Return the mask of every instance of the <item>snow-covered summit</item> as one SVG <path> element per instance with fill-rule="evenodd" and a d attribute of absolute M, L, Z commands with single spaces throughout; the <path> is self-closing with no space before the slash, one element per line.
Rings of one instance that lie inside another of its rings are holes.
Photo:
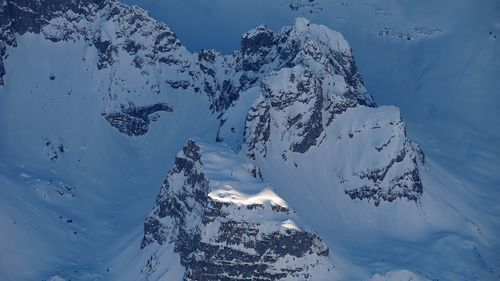
<path fill-rule="evenodd" d="M 184 280 L 329 280 L 333 267 L 329 258 L 329 249 L 316 234 L 299 228 L 293 220 L 294 215 L 284 200 L 272 191 L 271 187 L 259 178 L 258 168 L 223 145 L 211 145 L 189 140 L 177 157 L 174 165 L 163 185 L 157 199 L 153 210 L 147 219 L 144 228 L 145 232 L 141 247 L 153 252 L 152 257 L 171 243 L 175 254 L 180 256 L 181 264 L 185 267 Z M 160 260 L 152 266 L 149 262 L 141 271 L 143 278 L 158 279 L 168 266 Z"/>

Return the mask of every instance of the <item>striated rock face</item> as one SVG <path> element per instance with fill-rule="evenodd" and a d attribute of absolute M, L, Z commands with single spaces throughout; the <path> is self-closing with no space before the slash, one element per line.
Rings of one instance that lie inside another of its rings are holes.
<path fill-rule="evenodd" d="M 418 202 L 423 191 L 423 187 L 420 178 L 417 162 L 423 161 L 423 155 L 418 147 L 408 140 L 405 140 L 403 146 L 398 155 L 388 161 L 387 165 L 379 168 L 358 173 L 357 176 L 365 183 L 357 188 L 345 190 L 345 193 L 353 199 L 364 199 L 373 200 L 378 207 L 381 200 L 391 202 L 399 198 L 405 198 L 412 201 Z M 407 166 L 402 169 L 397 169 L 402 166 Z"/>
<path fill-rule="evenodd" d="M 152 47 L 149 52 L 157 53 L 171 51 L 180 47 L 180 43 L 173 32 L 164 24 L 155 21 L 145 12 L 137 8 L 128 6 L 114 0 L 75 0 L 71 1 L 59 0 L 26 1 L 18 0 L 8 0 L 0 10 L 2 21 L 0 25 L 4 29 L 3 36 L 9 39 L 4 42 L 10 46 L 17 46 L 13 33 L 22 35 L 28 32 L 39 34 L 43 34 L 44 38 L 54 42 L 63 41 L 72 41 L 82 39 L 88 42 L 98 50 L 99 58 L 97 65 L 99 69 L 108 67 L 114 62 L 119 50 L 124 50 L 131 55 L 137 54 L 139 50 Z M 108 24 L 120 25 L 125 26 L 110 37 L 102 32 L 102 27 L 95 24 L 99 20 L 103 20 Z M 154 39 L 155 46 L 142 46 L 140 38 L 148 35 Z M 155 59 L 151 55 L 149 59 Z"/>
<path fill-rule="evenodd" d="M 243 145 L 246 155 L 252 159 L 266 162 L 293 158 L 298 162 L 315 156 L 328 159 L 323 164 L 330 168 L 331 174 L 337 174 L 338 184 L 351 199 L 371 200 L 378 206 L 382 200 L 391 202 L 399 198 L 418 202 L 423 190 L 417 165 L 424 160 L 420 149 L 406 137 L 405 125 L 400 116 L 399 111 L 389 107 L 378 107 L 364 88 L 349 47 L 340 35 L 320 26 L 316 26 L 302 19 L 298 19 L 293 27 L 285 30 L 281 42 L 289 42 L 276 48 L 278 54 L 293 54 L 292 59 L 279 69 L 266 74 L 255 90 L 258 94 L 256 99 L 250 107 L 246 116 Z"/>
<path fill-rule="evenodd" d="M 241 96 L 246 91 L 254 87 L 259 87 L 263 80 L 284 68 L 291 68 L 295 66 L 302 66 L 311 70 L 317 74 L 322 73 L 338 82 L 336 86 L 343 96 L 364 105 L 374 106 L 375 102 L 363 86 L 361 77 L 357 71 L 350 47 L 340 33 L 335 32 L 321 25 L 315 25 L 303 18 L 298 18 L 292 26 L 285 27 L 275 33 L 262 25 L 244 34 L 241 39 L 241 48 L 231 55 L 223 56 L 213 51 L 202 51 L 198 57 L 203 75 L 201 89 L 208 94 L 212 101 L 212 109 L 219 113 L 222 122 L 220 130 L 224 132 L 223 123 L 230 116 L 224 116 L 226 111 L 237 103 Z M 221 134 L 221 141 L 225 138 Z"/>
<path fill-rule="evenodd" d="M 96 12 L 104 7 L 106 1 L 102 0 L 85 0 L 73 1 L 55 0 L 33 1 L 6 0 L 0 3 L 0 85 L 4 84 L 3 76 L 5 75 L 5 70 L 3 62 L 7 57 L 6 50 L 7 46 L 16 47 L 17 43 L 15 38 L 15 34 L 24 34 L 28 32 L 37 33 L 43 33 L 47 39 L 55 42 L 63 40 L 75 39 L 76 34 L 87 37 L 92 37 L 89 30 L 82 29 L 78 29 L 74 22 L 79 20 L 92 21 Z M 51 34 L 50 28 L 45 28 L 52 24 L 57 25 L 61 31 L 59 34 Z"/>
<path fill-rule="evenodd" d="M 312 146 L 317 145 L 320 137 L 326 127 L 332 123 L 336 114 L 340 114 L 348 108 L 358 106 L 358 101 L 340 96 L 324 94 L 324 81 L 307 68 L 297 66 L 292 68 L 285 68 L 266 77 L 260 86 L 262 93 L 250 110 L 247 116 L 247 129 L 245 133 L 249 148 L 249 156 L 255 160 L 255 153 L 258 152 L 265 156 L 271 135 L 271 129 L 275 135 L 280 135 L 280 141 L 289 141 L 288 150 L 295 152 L 304 153 Z M 272 120 L 280 122 L 279 126 L 271 126 Z"/>
<path fill-rule="evenodd" d="M 242 70 L 247 71 L 258 71 L 261 67 L 267 63 L 269 59 L 268 56 L 272 50 L 274 45 L 276 44 L 273 32 L 268 29 L 264 26 L 260 26 L 245 34 L 244 35 L 241 40 L 241 64 Z"/>
<path fill-rule="evenodd" d="M 299 228 L 292 220 L 294 215 L 285 202 L 251 172 L 256 170 L 253 165 L 243 162 L 241 158 L 224 148 L 201 145 L 191 139 L 176 158 L 175 164 L 168 176 L 158 196 L 153 210 L 144 225 L 145 234 L 141 244 L 142 248 L 169 243 L 174 244 L 174 251 L 180 255 L 182 265 L 186 268 L 184 280 L 316 280 L 315 278 L 331 275 L 333 268 L 330 263 L 328 246 L 315 234 Z M 151 274 L 147 264 L 144 272 Z"/>
<path fill-rule="evenodd" d="M 285 69 L 263 81 L 262 86 L 262 93 L 252 107 L 246 117 L 245 142 L 245 150 L 248 156 L 258 162 L 271 162 L 275 165 L 292 160 L 295 164 L 308 159 L 322 159 L 322 167 L 328 167 L 330 174 L 336 174 L 338 186 L 352 199 L 368 200 L 373 202 L 378 206 L 381 201 L 391 202 L 397 199 L 403 199 L 418 202 L 423 191 L 418 168 L 423 162 L 423 155 L 419 147 L 406 138 L 406 129 L 398 110 L 392 107 L 366 107 L 351 99 L 341 96 L 325 95 L 321 82 L 315 79 L 313 74 L 306 69 L 295 67 L 291 69 Z"/>
<path fill-rule="evenodd" d="M 176 251 L 181 252 L 188 256 L 189 251 L 185 251 L 185 247 L 193 246 L 195 241 L 199 235 L 203 215 L 208 203 L 208 181 L 201 169 L 201 156 L 200 147 L 193 141 L 189 141 L 180 154 L 176 157 L 174 165 L 163 185 L 157 199 L 152 213 L 147 219 L 144 229 L 145 234 L 141 244 L 142 248 L 155 241 L 161 244 L 175 242 L 180 239 L 176 244 Z"/>
<path fill-rule="evenodd" d="M 290 140 L 289 150 L 296 152 L 304 153 L 312 146 L 318 143 L 318 139 L 325 128 L 331 124 L 336 114 L 340 114 L 348 108 L 363 105 L 373 107 L 375 103 L 364 87 L 349 46 L 340 33 L 334 32 L 323 26 L 314 25 L 304 19 L 298 18 L 293 27 L 283 29 L 277 37 L 276 53 L 278 58 L 282 61 L 279 68 L 266 75 L 259 86 L 261 95 L 251 108 L 247 116 L 247 128 L 245 134 L 250 150 L 249 156 L 255 159 L 255 150 L 266 156 L 266 144 L 269 140 L 272 119 L 276 119 L 280 123 L 277 129 L 281 140 Z"/>
<path fill-rule="evenodd" d="M 332 122 L 334 116 L 347 108 L 362 105 L 372 107 L 376 104 L 363 85 L 361 77 L 357 70 L 351 49 L 341 34 L 333 31 L 324 26 L 313 24 L 303 18 L 297 18 L 292 26 L 285 27 L 275 33 L 269 30 L 264 26 L 260 26 L 244 34 L 241 45 L 241 50 L 233 55 L 235 59 L 234 78 L 230 80 L 240 97 L 232 102 L 233 107 L 229 107 L 220 117 L 221 122 L 217 140 L 227 142 L 238 151 L 244 143 L 243 136 L 251 148 L 265 154 L 265 148 L 258 145 L 267 141 L 271 129 L 269 125 L 272 121 L 271 114 L 277 110 L 284 111 L 287 107 L 296 114 L 288 117 L 287 125 L 277 129 L 285 139 L 291 134 L 301 136 L 289 147 L 292 151 L 304 152 L 317 143 L 321 130 Z M 256 130 L 245 128 L 244 123 L 234 124 L 240 114 L 247 114 L 246 127 L 256 126 Z M 261 93 L 253 99 L 247 98 L 255 92 Z M 244 112 L 239 112 L 240 108 L 249 108 Z M 233 108 L 238 108 L 238 113 L 233 112 Z M 235 132 L 240 133 L 240 137 L 235 137 Z M 251 151 L 250 156 L 254 158 Z"/>
<path fill-rule="evenodd" d="M 0 2 L 0 86 L 4 84 L 5 69 L 3 64 L 8 58 L 8 48 L 17 48 L 16 36 L 27 35 L 42 41 L 79 43 L 86 51 L 82 53 L 82 61 L 85 65 L 85 72 L 93 73 L 92 81 L 107 113 L 102 115 L 107 121 L 128 136 L 136 136 L 146 133 L 150 118 L 139 116 L 122 111 L 122 105 L 132 104 L 138 108 L 146 108 L 156 104 L 165 104 L 166 96 L 159 94 L 166 88 L 165 92 L 169 92 L 181 87 L 191 86 L 195 71 L 190 71 L 193 57 L 180 43 L 176 36 L 166 24 L 154 20 L 143 9 L 126 5 L 114 0 L 43 0 L 35 1 L 10 0 Z M 56 78 L 51 76 L 51 81 Z"/>

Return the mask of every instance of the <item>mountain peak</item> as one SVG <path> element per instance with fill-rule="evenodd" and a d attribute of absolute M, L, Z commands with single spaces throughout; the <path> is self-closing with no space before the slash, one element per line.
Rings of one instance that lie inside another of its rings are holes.
<path fill-rule="evenodd" d="M 234 280 L 249 279 L 276 280 L 285 278 L 289 280 L 311 280 L 328 276 L 333 269 L 329 256 L 329 249 L 319 236 L 312 232 L 300 228 L 294 221 L 295 215 L 289 208 L 285 201 L 260 179 L 255 177 L 255 166 L 222 145 L 210 145 L 189 140 L 180 153 L 159 194 L 153 210 L 146 220 L 144 227 L 145 232 L 141 248 L 149 248 L 148 253 L 153 252 L 152 257 L 168 248 L 168 244 L 174 244 L 174 252 L 180 256 L 181 264 L 185 267 L 184 280 Z M 160 262 L 153 268 L 147 265 L 141 272 L 146 275 L 146 279 L 161 274 L 168 265 Z"/>

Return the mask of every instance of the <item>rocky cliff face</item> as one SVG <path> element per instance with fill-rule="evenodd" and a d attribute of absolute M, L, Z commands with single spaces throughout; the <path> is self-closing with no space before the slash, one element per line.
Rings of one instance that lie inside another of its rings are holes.
<path fill-rule="evenodd" d="M 418 167 L 423 164 L 424 158 L 420 148 L 407 138 L 405 126 L 397 109 L 390 107 L 366 107 L 351 99 L 341 96 L 325 94 L 325 85 L 307 69 L 297 67 L 290 69 L 284 69 L 265 80 L 261 85 L 260 95 L 246 116 L 245 143 L 244 149 L 249 157 L 258 161 L 279 163 L 290 161 L 297 164 L 302 159 L 324 158 L 323 163 L 329 167 L 332 174 L 337 173 L 337 183 L 350 198 L 373 201 L 377 207 L 381 201 L 391 202 L 399 198 L 418 202 L 423 190 Z"/>
<path fill-rule="evenodd" d="M 103 101 L 103 109 L 102 116 L 122 133 L 132 136 L 142 135 L 147 131 L 151 118 L 141 113 L 140 116 L 134 116 L 134 112 L 149 110 L 170 112 L 173 108 L 165 104 L 165 97 L 158 94 L 165 85 L 170 88 L 187 87 L 186 81 L 194 80 L 191 68 L 192 55 L 187 52 L 175 35 L 166 24 L 154 20 L 143 10 L 123 4 L 114 0 L 88 0 L 66 1 L 53 0 L 33 1 L 18 1 L 10 0 L 0 3 L 0 85 L 4 84 L 3 78 L 7 74 L 3 64 L 8 57 L 7 49 L 17 47 L 16 35 L 34 35 L 54 43 L 61 42 L 80 42 L 86 47 L 82 59 L 87 65 L 87 69 Z M 160 73 L 167 74 L 165 78 L 159 78 Z M 54 75 L 50 75 L 51 80 L 58 79 Z M 170 73 L 177 73 L 174 78 Z"/>
<path fill-rule="evenodd" d="M 298 19 L 292 28 L 285 28 L 279 36 L 279 42 L 286 42 L 276 48 L 279 57 L 288 57 L 287 62 L 266 74 L 255 90 L 258 93 L 246 116 L 244 134 L 244 149 L 251 159 L 267 159 L 261 161 L 274 161 L 280 159 L 285 162 L 293 154 L 295 159 L 307 158 L 310 150 L 319 150 L 345 161 L 324 161 L 331 169 L 331 173 L 337 173 L 338 183 L 352 199 L 372 200 L 377 206 L 382 201 L 391 201 L 401 198 L 417 202 L 422 194 L 422 186 L 417 166 L 424 160 L 419 148 L 407 139 L 405 125 L 396 109 L 388 107 L 378 107 L 364 88 L 349 47 L 341 35 L 333 32 L 321 26 L 316 26 L 303 19 Z M 259 27 L 255 32 L 266 33 Z M 255 57 L 264 57 L 269 54 L 262 54 Z"/>
<path fill-rule="evenodd" d="M 153 210 L 144 224 L 144 237 L 141 244 L 142 248 L 173 243 L 175 252 L 179 254 L 181 262 L 185 269 L 184 280 L 311 280 L 331 274 L 333 268 L 329 259 L 329 249 L 319 236 L 296 226 L 292 219 L 294 215 L 283 199 L 278 196 L 252 172 L 257 169 L 225 148 L 209 146 L 190 140 L 176 158 L 175 164 L 164 183 L 158 196 Z M 161 268 L 152 268 L 147 264 L 143 272 L 149 277 Z"/>

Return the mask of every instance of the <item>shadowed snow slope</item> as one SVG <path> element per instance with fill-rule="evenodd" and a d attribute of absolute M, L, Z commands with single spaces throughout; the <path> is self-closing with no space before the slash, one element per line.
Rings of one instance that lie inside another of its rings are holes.
<path fill-rule="evenodd" d="M 151 18 L 145 11 L 113 0 L 40 1 L 0 0 L 0 233 L 0 280 L 405 280 L 493 280 L 498 277 L 498 207 L 475 190 L 430 159 L 426 159 L 418 146 L 407 137 L 405 124 L 397 107 L 377 105 L 365 87 L 349 45 L 341 34 L 299 17 L 290 25 L 274 31 L 262 25 L 243 34 L 239 50 L 227 55 L 209 49 L 191 54 L 167 25 Z M 294 0 L 286 9 L 319 11 L 322 6 L 305 6 Z"/>

